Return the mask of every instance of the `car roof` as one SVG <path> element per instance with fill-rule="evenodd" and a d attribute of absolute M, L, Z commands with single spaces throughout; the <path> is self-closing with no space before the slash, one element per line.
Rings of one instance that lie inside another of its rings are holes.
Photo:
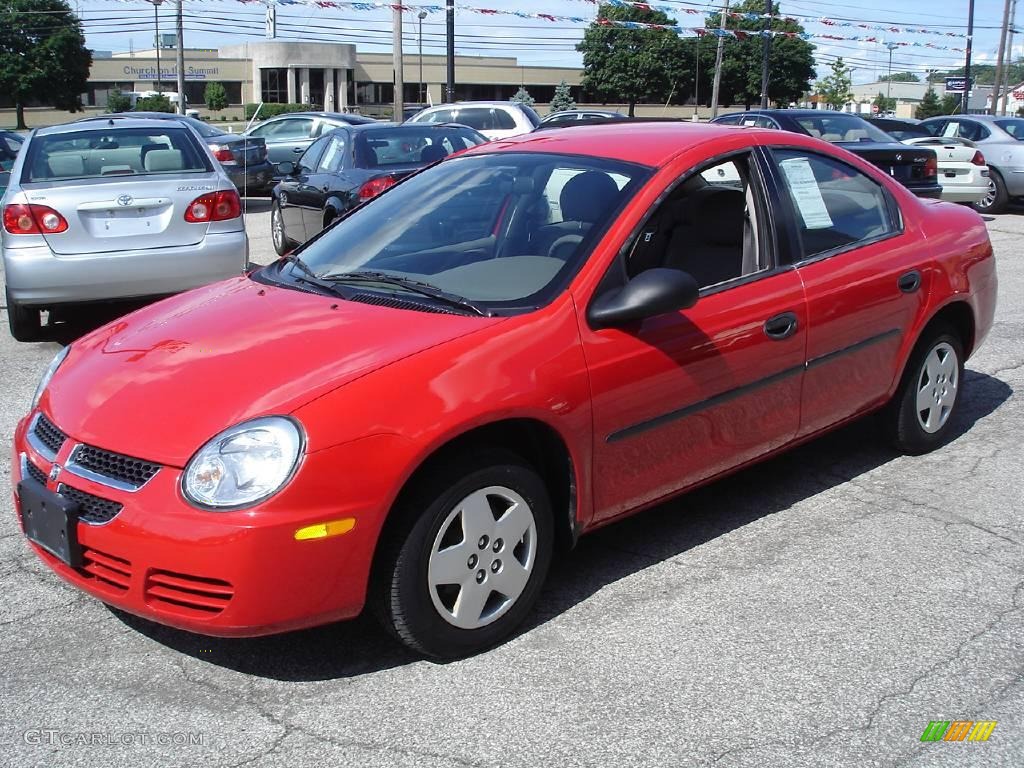
<path fill-rule="evenodd" d="M 492 101 L 484 100 L 478 101 L 462 101 L 439 104 L 428 107 L 421 111 L 434 110 L 444 108 L 473 107 L 495 106 L 519 108 L 525 106 L 517 102 L 496 100 Z"/>
<path fill-rule="evenodd" d="M 266 122 L 292 117 L 318 117 L 338 120 L 343 121 L 356 120 L 361 123 L 366 121 L 379 122 L 374 119 L 366 116 L 352 113 L 340 113 L 317 111 L 303 111 L 299 112 L 288 112 L 266 118 L 260 122 Z"/>
<path fill-rule="evenodd" d="M 1016 115 L 1008 115 L 1002 116 L 986 114 L 956 114 L 952 115 L 942 115 L 929 118 L 927 120 L 948 119 L 959 119 L 963 118 L 992 123 L 1000 120 L 1019 119 Z"/>
<path fill-rule="evenodd" d="M 105 115 L 101 118 L 88 118 L 68 123 L 36 129 L 35 135 L 50 135 L 76 132 L 88 129 L 90 123 L 96 124 L 108 122 L 110 127 L 121 129 L 136 128 L 153 128 L 166 129 L 165 124 L 168 118 L 159 118 L 113 115 Z"/>
<path fill-rule="evenodd" d="M 597 121 L 569 129 L 533 132 L 490 142 L 467 151 L 474 154 L 498 150 L 573 154 L 619 160 L 657 167 L 663 165 L 681 152 L 706 142 L 733 137 L 750 129 L 743 127 L 706 123 L 696 123 L 673 120 L 647 122 L 642 120 Z M 758 135 L 773 133 L 785 137 L 786 142 L 801 141 L 802 135 L 764 129 Z"/>

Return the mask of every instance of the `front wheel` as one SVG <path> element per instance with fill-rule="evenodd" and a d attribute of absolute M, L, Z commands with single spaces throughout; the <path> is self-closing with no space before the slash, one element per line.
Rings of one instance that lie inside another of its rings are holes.
<path fill-rule="evenodd" d="M 283 256 L 287 254 L 295 247 L 296 243 L 288 237 L 286 232 L 282 213 L 279 202 L 276 200 L 272 203 L 271 212 L 271 219 L 272 239 L 275 251 L 279 256 Z"/>
<path fill-rule="evenodd" d="M 973 206 L 980 213 L 993 215 L 1003 213 L 1008 205 L 1009 197 L 1005 184 L 1000 174 L 995 169 L 990 169 L 989 182 L 989 188 L 984 197 Z"/>
<path fill-rule="evenodd" d="M 376 571 L 374 608 L 385 627 L 411 648 L 426 655 L 451 658 L 472 654 L 496 644 L 512 633 L 534 605 L 550 564 L 553 542 L 550 502 L 545 485 L 536 472 L 513 455 L 501 453 L 448 463 L 447 471 L 411 492 L 395 511 L 396 522 L 387 533 Z"/>
<path fill-rule="evenodd" d="M 891 440 L 897 449 L 911 455 L 926 453 L 941 445 L 948 437 L 961 394 L 964 364 L 963 344 L 958 335 L 945 325 L 936 329 L 920 341 L 912 354 L 899 388 L 884 416 Z"/>

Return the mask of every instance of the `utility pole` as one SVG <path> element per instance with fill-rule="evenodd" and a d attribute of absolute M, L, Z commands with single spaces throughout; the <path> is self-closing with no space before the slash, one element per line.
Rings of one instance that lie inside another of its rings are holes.
<path fill-rule="evenodd" d="M 975 0 L 969 0 L 968 17 L 968 28 L 966 41 L 965 62 L 964 74 L 965 78 L 964 90 L 962 95 L 961 108 L 961 114 L 967 114 L 969 110 L 969 96 L 971 89 L 971 66 L 973 35 L 974 14 Z M 998 80 L 995 87 L 998 88 Z"/>
<path fill-rule="evenodd" d="M 184 53 L 183 42 L 183 0 L 176 0 L 176 44 L 177 48 L 176 55 L 177 82 L 178 100 L 178 113 L 182 115 L 186 114 L 185 91 Z"/>
<path fill-rule="evenodd" d="M 394 94 L 393 119 L 399 123 L 404 121 L 404 63 L 402 41 L 402 13 L 401 6 L 396 4 L 393 11 L 393 40 Z"/>
<path fill-rule="evenodd" d="M 693 121 L 698 121 L 699 99 L 699 75 L 700 53 L 700 47 L 701 37 L 698 36 L 695 48 L 696 53 L 695 64 L 694 104 Z"/>
<path fill-rule="evenodd" d="M 1005 0 L 1004 5 L 1004 14 L 1000 38 L 1000 42 L 998 51 L 990 113 L 993 115 L 997 114 L 999 95 L 1000 97 L 1000 84 L 1002 80 L 1007 33 L 1008 32 L 1011 0 Z"/>
<path fill-rule="evenodd" d="M 445 102 L 452 103 L 455 99 L 455 11 L 454 0 L 446 0 L 446 43 L 447 65 Z"/>
<path fill-rule="evenodd" d="M 720 35 L 717 42 L 713 88 L 711 111 L 711 120 L 717 116 L 720 91 L 721 72 L 724 50 L 724 35 Z M 720 19 L 720 30 L 724 32 L 726 25 L 727 16 L 729 9 L 729 0 L 723 0 L 723 8 Z"/>
<path fill-rule="evenodd" d="M 889 101 L 891 97 L 892 57 L 893 50 L 899 46 L 892 42 L 887 42 L 886 45 L 889 54 L 888 67 L 887 85 L 886 100 Z"/>
<path fill-rule="evenodd" d="M 766 0 L 765 4 L 766 8 L 766 16 L 763 34 L 762 57 L 762 85 L 760 105 L 762 109 L 767 109 L 769 100 L 768 93 L 769 88 L 770 68 L 769 60 L 772 40 L 771 27 L 773 9 L 772 6 L 772 0 Z"/>
<path fill-rule="evenodd" d="M 1015 29 L 1016 5 L 1017 0 L 1012 0 L 1010 22 L 1008 33 L 1007 56 L 1007 61 L 1003 73 L 1002 83 L 999 90 L 1006 95 L 999 113 L 1004 116 L 1007 114 L 1007 108 L 1010 92 L 1010 87 L 1016 83 L 1010 83 L 1010 69 L 1013 63 L 1013 41 Z"/>
<path fill-rule="evenodd" d="M 420 106 L 426 103 L 426 99 L 424 91 L 423 58 L 423 20 L 427 17 L 427 12 L 420 10 L 417 16 L 419 23 L 419 35 L 418 39 L 419 47 L 419 75 L 418 100 Z"/>

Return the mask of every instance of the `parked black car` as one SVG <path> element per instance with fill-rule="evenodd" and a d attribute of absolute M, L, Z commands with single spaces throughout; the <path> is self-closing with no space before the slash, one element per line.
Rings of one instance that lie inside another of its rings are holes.
<path fill-rule="evenodd" d="M 275 183 L 275 166 L 268 160 L 265 139 L 229 133 L 195 118 L 174 113 L 154 112 L 126 112 L 100 115 L 82 119 L 89 120 L 127 119 L 139 118 L 175 120 L 186 124 L 195 130 L 205 142 L 237 188 L 244 194 L 265 194 Z"/>
<path fill-rule="evenodd" d="M 414 171 L 457 152 L 488 141 L 481 133 L 469 127 L 452 124 L 412 124 L 377 123 L 342 127 L 320 138 L 311 145 L 296 163 L 284 162 L 277 166 L 283 178 L 272 191 L 271 226 L 275 250 L 282 256 L 297 245 L 311 238 L 348 211 L 380 193 Z"/>
<path fill-rule="evenodd" d="M 939 199 L 942 189 L 938 181 L 937 157 L 933 150 L 901 144 L 870 122 L 854 114 L 828 110 L 800 109 L 756 110 L 723 115 L 715 119 L 713 123 L 778 129 L 816 137 L 843 147 L 879 167 L 920 197 Z"/>

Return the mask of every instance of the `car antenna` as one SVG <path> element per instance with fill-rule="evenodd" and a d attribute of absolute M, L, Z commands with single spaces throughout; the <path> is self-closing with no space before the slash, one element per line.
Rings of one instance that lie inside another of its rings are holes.
<path fill-rule="evenodd" d="M 111 119 L 108 119 L 108 124 L 111 128 L 112 127 L 115 125 L 113 118 L 109 118 Z"/>

